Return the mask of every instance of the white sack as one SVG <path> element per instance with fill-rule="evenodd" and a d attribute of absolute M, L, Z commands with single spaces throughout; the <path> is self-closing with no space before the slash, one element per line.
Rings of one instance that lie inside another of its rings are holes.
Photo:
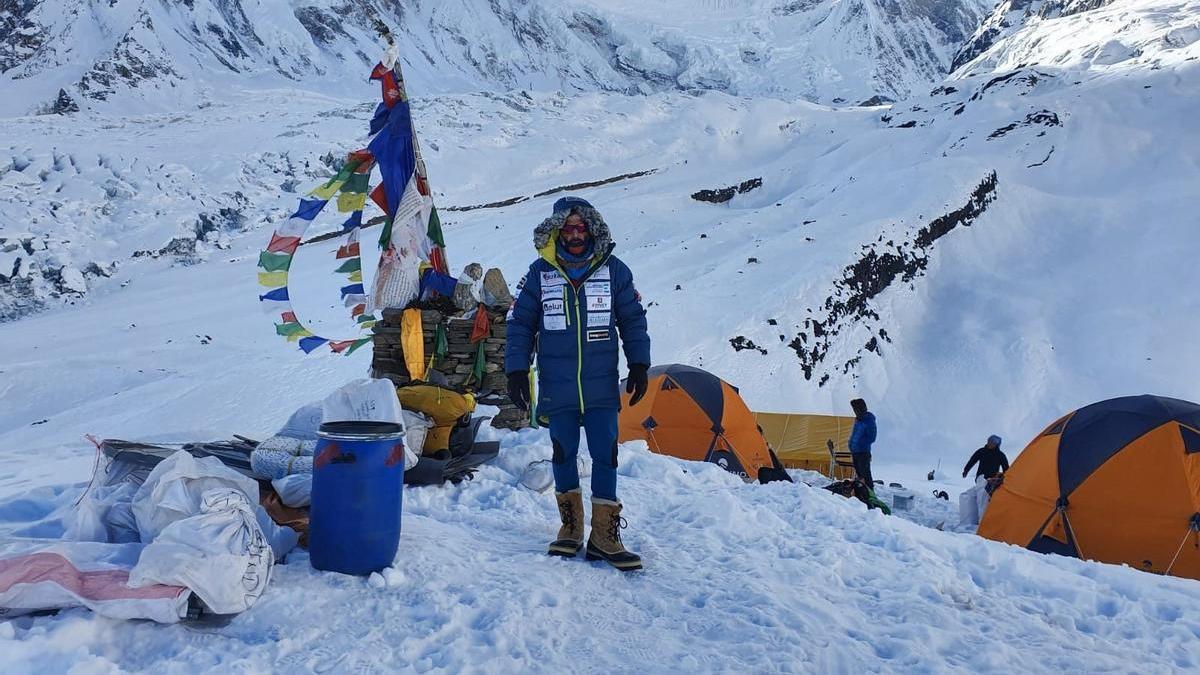
<path fill-rule="evenodd" d="M 323 414 L 323 405 L 319 400 L 305 405 L 295 411 L 276 435 L 298 439 L 316 441 Z"/>
<path fill-rule="evenodd" d="M 388 379 L 358 379 L 347 383 L 328 396 L 323 401 L 323 422 L 346 421 L 367 421 L 388 422 L 403 425 L 404 421 L 394 384 Z"/>
<path fill-rule="evenodd" d="M 988 480 L 984 477 L 979 475 L 976 480 L 976 489 L 977 517 L 980 522 L 990 501 L 990 496 L 986 489 Z"/>
<path fill-rule="evenodd" d="M 251 504 L 259 504 L 259 489 L 256 481 L 227 467 L 216 457 L 195 458 L 186 451 L 180 450 L 158 464 L 144 483 L 138 489 L 133 501 L 133 512 L 137 521 L 141 542 L 148 543 L 154 541 L 162 530 L 175 521 L 190 517 L 203 511 L 203 496 L 206 491 L 234 488 L 242 492 Z"/>
<path fill-rule="evenodd" d="M 312 473 L 306 474 L 294 474 L 270 481 L 272 486 L 279 496 L 283 504 L 290 507 L 299 508 L 309 506 L 311 502 L 311 497 L 313 478 Z"/>
<path fill-rule="evenodd" d="M 960 494 L 959 499 L 959 522 L 961 526 L 971 526 L 978 525 L 980 519 L 980 515 L 976 493 L 977 487 L 973 487 Z"/>
<path fill-rule="evenodd" d="M 214 613 L 227 614 L 243 611 L 255 602 L 268 584 L 274 557 L 272 539 L 280 549 L 280 558 L 295 544 L 296 534 L 288 528 L 279 528 L 259 513 L 257 483 L 210 457 L 197 459 L 184 451 L 179 451 L 156 466 L 134 497 L 133 510 L 143 541 L 148 543 L 130 577 L 131 585 L 162 584 L 188 586 Z"/>
<path fill-rule="evenodd" d="M 274 559 L 271 547 L 244 492 L 235 488 L 213 488 L 204 491 L 200 498 L 200 513 L 170 522 L 143 551 L 137 564 L 130 573 L 129 582 L 136 586 L 160 584 L 187 586 L 200 598 L 208 609 L 217 614 L 233 614 L 246 610 L 256 602 L 268 584 Z"/>

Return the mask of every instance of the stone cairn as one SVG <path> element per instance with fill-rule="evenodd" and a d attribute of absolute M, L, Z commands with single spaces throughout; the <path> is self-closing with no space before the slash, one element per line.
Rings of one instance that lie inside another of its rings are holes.
<path fill-rule="evenodd" d="M 507 380 L 504 370 L 504 358 L 507 332 L 506 313 L 513 299 L 498 269 L 493 269 L 483 276 L 481 266 L 473 262 L 460 278 L 453 298 L 442 298 L 410 305 L 421 309 L 425 364 L 434 354 L 438 324 L 443 326 L 448 350 L 444 357 L 434 359 L 433 368 L 440 376 L 427 374 L 425 380 L 445 385 L 457 391 L 475 393 L 479 404 L 499 407 L 500 411 L 490 422 L 493 427 L 516 429 L 528 426 L 528 412 L 516 407 L 507 396 Z M 407 368 L 401 342 L 402 309 L 384 309 L 373 330 L 372 377 L 388 379 L 399 386 L 412 381 Z M 474 325 L 473 311 L 487 311 L 490 324 L 489 336 L 483 340 L 485 365 L 482 381 L 474 380 L 473 375 L 478 344 L 470 341 Z"/>

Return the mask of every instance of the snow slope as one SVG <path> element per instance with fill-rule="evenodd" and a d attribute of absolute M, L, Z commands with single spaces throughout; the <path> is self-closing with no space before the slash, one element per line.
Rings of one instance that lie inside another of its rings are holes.
<path fill-rule="evenodd" d="M 394 568 L 371 580 L 316 573 L 300 551 L 278 568 L 260 603 L 231 621 L 169 626 L 105 620 L 80 612 L 0 623 L 0 668 L 9 673 L 83 671 L 242 672 L 520 671 L 554 669 L 630 672 L 724 671 L 847 672 L 1125 671 L 1164 672 L 1200 666 L 1200 587 L 1191 581 L 1153 576 L 1123 568 L 1049 557 L 931 527 L 863 510 L 860 504 L 802 484 L 746 485 L 717 467 L 649 454 L 635 443 L 621 453 L 621 492 L 630 525 L 623 538 L 646 558 L 647 572 L 629 576 L 581 560 L 549 559 L 542 551 L 556 515 L 552 500 L 516 485 L 527 462 L 546 457 L 550 446 L 545 431 L 501 432 L 501 458 L 462 485 L 406 490 L 402 546 Z M 366 358 L 298 360 L 264 337 L 252 304 L 251 259 L 148 272 L 138 284 L 79 308 L 59 310 L 4 326 L 44 332 L 68 316 L 84 329 L 33 345 L 5 369 L 5 425 L 5 475 L 0 478 L 0 537 L 56 536 L 91 471 L 91 452 L 78 433 L 169 439 L 222 437 L 234 430 L 260 436 L 281 423 L 291 408 L 360 373 Z M 955 517 L 948 504 L 918 496 L 922 513 Z M 36 426 L 14 424 L 33 412 L 51 420 Z M 306 266 L 305 282 L 320 281 L 325 271 Z"/>

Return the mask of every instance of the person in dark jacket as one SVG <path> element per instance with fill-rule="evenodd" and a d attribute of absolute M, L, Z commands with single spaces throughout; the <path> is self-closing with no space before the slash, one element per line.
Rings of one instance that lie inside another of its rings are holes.
<path fill-rule="evenodd" d="M 1002 438 L 996 435 L 990 435 L 985 446 L 975 451 L 963 469 L 962 476 L 965 478 L 972 467 L 978 463 L 978 469 L 976 475 L 976 481 L 980 478 L 990 479 L 1008 470 L 1009 462 L 1004 452 L 1000 448 Z"/>
<path fill-rule="evenodd" d="M 621 340 L 628 365 L 627 390 L 634 405 L 645 395 L 650 357 L 650 343 L 645 312 L 628 266 L 611 254 L 615 246 L 607 223 L 591 204 L 577 197 L 565 197 L 555 202 L 552 215 L 534 229 L 534 244 L 539 256 L 522 280 L 507 323 L 506 369 L 510 400 L 525 409 L 529 403 L 529 372 L 535 349 L 538 363 L 538 416 L 547 418 L 553 449 L 552 465 L 562 526 L 547 553 L 572 558 L 583 546 L 583 503 L 576 460 L 582 425 L 592 460 L 591 492 L 592 516 L 586 554 L 588 559 L 603 559 L 622 571 L 642 569 L 641 557 L 625 549 L 620 539 L 622 505 L 616 495 L 618 416 L 620 405 L 617 341 Z"/>
<path fill-rule="evenodd" d="M 856 474 L 866 482 L 869 488 L 873 491 L 874 482 L 871 472 L 871 450 L 877 434 L 876 420 L 874 414 L 868 411 L 866 403 L 863 399 L 859 398 L 850 402 L 856 418 L 848 442 Z"/>

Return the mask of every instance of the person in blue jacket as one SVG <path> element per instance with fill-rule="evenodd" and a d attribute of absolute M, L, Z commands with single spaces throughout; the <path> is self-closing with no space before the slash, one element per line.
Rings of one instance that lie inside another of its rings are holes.
<path fill-rule="evenodd" d="M 848 442 L 848 447 L 851 453 L 856 474 L 866 482 L 869 488 L 873 491 L 874 482 L 871 472 L 871 448 L 876 439 L 877 430 L 875 415 L 868 411 L 865 401 L 859 397 L 850 402 L 856 418 Z"/>
<path fill-rule="evenodd" d="M 548 554 L 573 558 L 583 546 L 584 512 L 576 459 L 582 425 L 592 460 L 591 492 L 592 516 L 586 554 L 589 560 L 601 559 L 624 571 L 642 569 L 641 557 L 625 549 L 620 539 L 622 505 L 616 495 L 618 415 L 621 404 L 618 367 L 618 336 L 623 346 L 628 368 L 626 392 L 631 394 L 630 404 L 636 404 L 646 393 L 650 351 L 646 314 L 629 268 L 611 253 L 615 246 L 607 223 L 590 203 L 578 197 L 565 197 L 554 203 L 552 215 L 534 229 L 534 244 L 539 256 L 522 280 L 507 322 L 506 370 L 510 400 L 527 409 L 530 397 L 529 371 L 535 350 L 538 364 L 538 417 L 547 419 L 553 448 L 552 464 L 561 526 Z"/>

